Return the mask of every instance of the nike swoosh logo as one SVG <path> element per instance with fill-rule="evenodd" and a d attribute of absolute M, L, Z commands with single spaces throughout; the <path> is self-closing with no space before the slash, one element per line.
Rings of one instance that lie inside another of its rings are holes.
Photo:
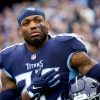
<path fill-rule="evenodd" d="M 33 89 L 37 89 L 42 87 L 34 87 L 33 85 Z"/>

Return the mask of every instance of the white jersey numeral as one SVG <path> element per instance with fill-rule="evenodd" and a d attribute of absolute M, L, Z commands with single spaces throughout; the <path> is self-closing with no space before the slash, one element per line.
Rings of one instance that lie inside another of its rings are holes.
<path fill-rule="evenodd" d="M 31 77 L 32 71 L 28 72 L 27 72 L 19 75 L 15 77 L 15 78 L 17 82 L 17 84 L 22 81 L 25 80 L 25 86 L 22 92 L 24 92 L 26 89 L 31 83 Z"/>
<path fill-rule="evenodd" d="M 15 77 L 17 84 L 20 82 L 24 80 L 25 81 L 25 85 L 22 91 L 22 93 L 25 92 L 25 91 L 31 83 L 31 79 L 32 71 L 24 73 L 23 73 L 19 75 L 18 75 Z M 59 70 L 59 67 L 54 67 L 56 68 L 47 68 L 43 69 L 41 75 L 42 73 L 42 75 L 51 70 L 54 69 L 57 71 Z M 45 94 L 44 96 L 43 94 L 40 98 L 40 100 L 46 100 Z M 62 100 L 60 99 L 61 97 L 60 95 L 57 100 Z"/>

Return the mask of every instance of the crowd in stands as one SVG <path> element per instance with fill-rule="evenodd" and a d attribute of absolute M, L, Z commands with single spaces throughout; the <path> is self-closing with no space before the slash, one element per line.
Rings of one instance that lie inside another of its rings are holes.
<path fill-rule="evenodd" d="M 22 42 L 23 40 L 20 33 L 18 31 L 17 16 L 21 9 L 22 9 L 25 7 L 30 6 L 39 7 L 39 8 L 44 10 L 46 14 L 46 16 L 48 20 L 50 25 L 50 29 L 49 33 L 50 35 L 64 33 L 74 33 L 78 34 L 82 37 L 87 49 L 87 53 L 88 52 L 90 56 L 99 61 L 100 61 L 100 22 L 100 0 L 35 0 L 31 1 L 24 1 L 20 3 L 15 3 L 10 7 L 6 6 L 0 14 L 0 50 L 8 46 L 13 45 L 13 44 Z"/>

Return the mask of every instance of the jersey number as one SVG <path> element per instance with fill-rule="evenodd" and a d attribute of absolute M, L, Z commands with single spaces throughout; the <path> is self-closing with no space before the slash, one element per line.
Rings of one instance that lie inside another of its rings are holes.
<path fill-rule="evenodd" d="M 31 83 L 31 79 L 32 71 L 28 72 L 18 75 L 15 77 L 17 84 L 21 83 L 23 81 L 25 81 L 25 85 L 22 91 L 22 93 L 25 92 L 25 91 Z M 45 74 L 46 72 L 51 70 L 51 68 L 46 68 L 44 69 L 43 69 L 41 74 Z M 43 96 L 41 96 L 40 100 L 47 100 L 42 98 L 45 98 L 45 96 L 44 94 Z M 55 70 L 59 70 L 59 68 L 54 68 Z M 57 100 L 61 100 L 59 96 Z M 24 84 L 22 84 L 22 85 L 23 85 Z"/>

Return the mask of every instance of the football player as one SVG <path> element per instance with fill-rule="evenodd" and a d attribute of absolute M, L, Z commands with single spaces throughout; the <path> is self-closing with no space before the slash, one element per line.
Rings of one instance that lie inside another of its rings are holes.
<path fill-rule="evenodd" d="M 0 94 L 1 100 L 28 100 L 32 99 L 34 100 L 38 99 L 43 100 L 63 100 L 68 99 L 69 91 L 69 81 L 75 78 L 79 73 L 93 78 L 99 81 L 100 83 L 100 64 L 88 56 L 87 51 L 83 42 L 80 37 L 75 34 L 70 34 L 64 33 L 60 35 L 51 37 L 48 33 L 49 25 L 45 16 L 45 14 L 42 10 L 35 8 L 31 7 L 27 7 L 29 8 L 26 8 L 19 14 L 18 19 L 19 31 L 23 38 L 24 38 L 25 42 L 8 47 L 1 51 L 0 56 L 0 68 L 3 70 L 1 74 L 2 87 L 2 91 Z"/>

